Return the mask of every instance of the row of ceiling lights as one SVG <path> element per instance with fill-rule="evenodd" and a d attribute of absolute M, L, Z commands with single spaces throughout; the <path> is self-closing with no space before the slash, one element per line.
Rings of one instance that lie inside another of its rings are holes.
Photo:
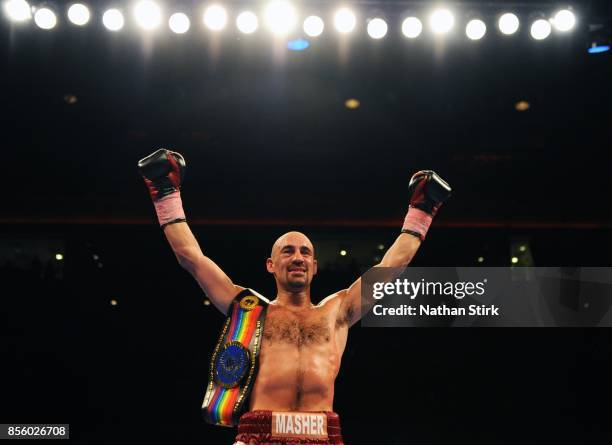
<path fill-rule="evenodd" d="M 5 13 L 12 20 L 18 22 L 28 21 L 33 17 L 36 25 L 43 29 L 53 29 L 57 24 L 57 14 L 49 7 L 32 7 L 24 0 L 6 0 L 4 4 Z M 281 36 L 290 34 L 297 25 L 298 17 L 297 10 L 286 0 L 275 0 L 268 4 L 263 14 L 266 27 L 273 33 Z M 551 34 L 553 27 L 560 32 L 567 32 L 574 28 L 576 21 L 574 13 L 567 8 L 557 12 L 550 18 L 541 17 L 534 20 L 530 27 L 531 36 L 537 40 L 543 40 Z M 153 30 L 161 26 L 163 13 L 160 7 L 152 0 L 142 0 L 135 4 L 133 11 L 134 20 L 143 30 Z M 449 9 L 436 9 L 429 16 L 430 30 L 435 34 L 442 35 L 451 31 L 455 24 L 455 17 Z M 203 22 L 211 31 L 221 31 L 226 27 L 228 20 L 228 12 L 221 6 L 216 4 L 208 7 L 203 14 Z M 335 29 L 340 33 L 347 34 L 353 31 L 357 25 L 356 13 L 347 8 L 341 8 L 334 14 L 333 21 Z M 259 19 L 253 11 L 241 11 L 236 18 L 236 26 L 241 33 L 250 34 L 259 29 Z M 75 3 L 68 8 L 67 15 L 70 22 L 78 26 L 85 26 L 91 20 L 91 13 L 88 7 L 81 3 Z M 122 10 L 113 8 L 105 11 L 102 16 L 102 22 L 109 31 L 120 31 L 126 23 Z M 516 14 L 508 12 L 501 15 L 497 21 L 498 30 L 505 35 L 511 35 L 517 32 L 520 26 L 520 21 Z M 188 15 L 182 12 L 176 12 L 169 16 L 168 26 L 174 33 L 181 34 L 188 32 L 191 25 Z M 401 26 L 402 32 L 407 38 L 416 38 L 423 32 L 423 22 L 417 17 L 411 16 L 404 19 Z M 311 38 L 321 35 L 325 27 L 322 17 L 311 15 L 303 21 L 303 32 Z M 374 39 L 383 38 L 389 29 L 387 23 L 381 16 L 367 20 L 367 34 Z M 475 17 L 466 24 L 465 33 L 469 39 L 479 40 L 487 33 L 487 27 L 484 21 Z"/>

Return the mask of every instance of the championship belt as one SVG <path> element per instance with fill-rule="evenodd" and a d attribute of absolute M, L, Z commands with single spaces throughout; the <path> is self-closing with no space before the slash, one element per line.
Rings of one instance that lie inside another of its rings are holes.
<path fill-rule="evenodd" d="M 209 381 L 202 406 L 204 417 L 208 423 L 223 426 L 236 426 L 240 417 L 248 408 L 247 401 L 255 379 L 266 311 L 269 301 L 259 294 L 249 289 L 245 289 L 236 296 L 231 306 L 218 342 L 215 348 L 211 359 Z"/>

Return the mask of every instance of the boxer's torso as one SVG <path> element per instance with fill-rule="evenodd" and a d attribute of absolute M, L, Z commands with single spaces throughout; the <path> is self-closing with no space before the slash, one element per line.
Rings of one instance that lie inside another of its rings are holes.
<path fill-rule="evenodd" d="M 259 369 L 251 396 L 250 410 L 296 411 L 333 411 L 334 382 L 339 370 L 341 358 L 346 344 L 349 324 L 341 312 L 340 299 L 337 295 L 325 300 L 321 305 L 298 309 L 273 303 L 269 305 L 266 316 L 262 344 L 259 359 Z"/>

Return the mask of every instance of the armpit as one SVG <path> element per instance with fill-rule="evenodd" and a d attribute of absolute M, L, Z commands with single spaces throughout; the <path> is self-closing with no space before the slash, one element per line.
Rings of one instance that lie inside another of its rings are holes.
<path fill-rule="evenodd" d="M 354 319 L 356 309 L 354 305 L 349 305 L 338 312 L 338 316 L 336 320 L 336 326 L 341 327 L 345 325 L 350 325 Z"/>

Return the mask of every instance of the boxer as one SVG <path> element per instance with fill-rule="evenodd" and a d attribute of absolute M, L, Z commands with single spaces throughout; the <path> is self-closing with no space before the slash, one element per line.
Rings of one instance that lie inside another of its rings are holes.
<path fill-rule="evenodd" d="M 236 439 L 236 445 L 297 444 L 298 443 L 343 445 L 338 415 L 333 412 L 334 385 L 346 344 L 349 328 L 361 318 L 361 278 L 357 279 L 352 285 L 325 298 L 318 305 L 311 302 L 310 285 L 318 270 L 314 244 L 303 233 L 292 231 L 282 235 L 274 243 L 265 267 L 276 282 L 277 296 L 267 305 L 256 374 L 248 402 L 247 412 L 240 417 Z M 180 265 L 194 277 L 215 307 L 227 315 L 237 295 L 244 293 L 246 288 L 234 283 L 215 262 L 204 254 L 189 227 L 183 210 L 180 191 L 186 168 L 185 160 L 179 153 L 161 149 L 138 162 L 138 166 L 148 188 L 162 229 Z M 431 223 L 443 202 L 450 196 L 451 188 L 434 171 L 419 171 L 412 176 L 408 186 L 409 206 L 400 234 L 375 267 L 406 268 L 425 238 Z"/>

